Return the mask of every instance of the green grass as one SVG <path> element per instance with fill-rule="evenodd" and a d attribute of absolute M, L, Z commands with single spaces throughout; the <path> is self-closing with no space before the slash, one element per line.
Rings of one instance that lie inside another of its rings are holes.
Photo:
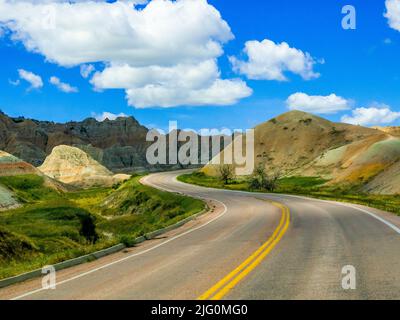
<path fill-rule="evenodd" d="M 100 207 L 102 211 L 102 215 L 108 216 L 112 215 L 112 219 L 106 219 L 99 223 L 99 228 L 104 232 L 113 234 L 123 238 L 140 236 L 152 231 L 169 226 L 204 209 L 204 203 L 200 200 L 167 192 L 160 191 L 150 187 L 139 184 L 140 177 L 134 177 L 108 196 Z"/>
<path fill-rule="evenodd" d="M 227 184 L 215 177 L 208 176 L 201 172 L 195 172 L 191 174 L 185 174 L 178 177 L 179 181 L 191 184 L 207 187 L 222 189 L 237 190 L 245 191 L 249 190 L 247 181 L 244 179 L 238 178 L 231 181 Z"/>
<path fill-rule="evenodd" d="M 12 177 L 0 177 L 0 184 L 13 191 L 25 205 L 17 209 L 0 212 L 0 279 L 32 270 L 48 264 L 52 264 L 93 252 L 123 242 L 132 246 L 132 240 L 139 235 L 165 227 L 200 211 L 204 208 L 204 203 L 199 200 L 159 191 L 139 184 L 139 177 L 135 177 L 118 187 L 112 188 L 97 188 L 67 193 L 59 193 L 43 185 L 43 178 L 31 175 Z M 95 244 L 91 243 L 81 234 L 82 218 L 91 216 L 94 221 L 99 239 Z"/>
<path fill-rule="evenodd" d="M 20 202 L 27 203 L 35 201 L 44 200 L 56 199 L 60 197 L 60 194 L 56 191 L 52 189 L 44 187 L 43 188 L 44 178 L 36 175 L 20 175 L 18 176 L 8 176 L 0 177 L 0 184 L 6 187 L 14 193 L 17 197 Z"/>
<path fill-rule="evenodd" d="M 317 177 L 286 177 L 279 180 L 277 186 L 275 193 L 282 193 L 306 196 L 322 199 L 346 202 L 364 205 L 400 215 L 400 195 L 379 195 L 367 194 L 359 191 L 359 186 L 357 185 L 343 187 L 337 186 L 327 186 L 323 184 L 328 181 Z M 200 172 L 193 172 L 195 173 L 178 176 L 178 180 L 183 182 L 207 187 L 246 191 L 256 191 L 250 189 L 246 178 L 242 177 L 237 179 L 233 179 L 230 183 L 226 185 L 217 177 L 208 176 Z M 267 192 L 261 190 L 256 192 Z"/>

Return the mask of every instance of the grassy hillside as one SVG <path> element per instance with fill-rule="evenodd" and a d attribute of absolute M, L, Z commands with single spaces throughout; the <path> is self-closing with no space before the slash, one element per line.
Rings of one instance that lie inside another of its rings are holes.
<path fill-rule="evenodd" d="M 349 185 L 342 187 L 324 184 L 328 181 L 317 177 L 286 177 L 279 179 L 275 193 L 281 193 L 301 195 L 323 199 L 347 202 L 364 205 L 394 213 L 400 216 L 400 195 L 374 195 L 365 193 L 360 190 L 360 186 L 356 185 Z M 219 178 L 208 176 L 201 172 L 193 172 L 195 173 L 178 176 L 178 180 L 183 182 L 207 187 L 228 189 L 230 190 L 257 191 L 251 189 L 248 181 L 245 177 L 241 177 L 233 179 L 228 184 L 224 184 Z M 268 192 L 262 190 L 260 192 Z"/>
<path fill-rule="evenodd" d="M 43 178 L 35 175 L 25 175 L 10 177 L 0 177 L 0 184 L 13 192 L 24 205 L 17 209 L 0 212 L 0 279 L 38 268 L 47 264 L 52 264 L 108 247 L 122 241 L 129 245 L 133 245 L 133 239 L 138 236 L 172 224 L 203 209 L 204 205 L 202 201 L 159 191 L 139 184 L 139 176 L 113 188 L 101 188 L 65 193 L 60 193 L 44 186 Z"/>
<path fill-rule="evenodd" d="M 134 238 L 155 230 L 166 227 L 175 223 L 204 209 L 204 203 L 199 200 L 167 192 L 160 191 L 150 187 L 139 184 L 141 176 L 137 176 L 124 183 L 114 191 L 110 191 L 106 189 L 89 190 L 77 193 L 72 193 L 68 195 L 70 199 L 80 206 L 104 218 L 97 225 L 99 230 L 104 234 L 116 236 L 123 242 L 130 244 Z"/>
<path fill-rule="evenodd" d="M 44 181 L 44 177 L 32 174 L 27 175 L 7 176 L 0 177 L 0 184 L 4 186 L 15 194 L 19 201 L 26 203 L 33 202 L 39 200 L 50 200 L 59 198 L 60 194 L 53 189 L 43 187 Z"/>

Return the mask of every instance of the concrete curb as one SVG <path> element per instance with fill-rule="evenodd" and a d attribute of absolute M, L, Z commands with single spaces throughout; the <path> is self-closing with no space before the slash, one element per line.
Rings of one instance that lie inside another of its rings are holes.
<path fill-rule="evenodd" d="M 100 258 L 120 251 L 127 247 L 122 243 L 111 247 L 79 257 L 61 262 L 53 265 L 56 271 L 57 271 L 88 262 L 96 260 Z M 210 210 L 207 204 L 203 210 L 176 223 L 168 227 L 151 232 L 144 235 L 135 239 L 135 245 L 143 242 L 154 238 L 165 233 L 178 228 L 190 221 L 209 211 Z M 31 279 L 36 278 L 42 276 L 42 269 L 37 269 L 32 271 L 8 278 L 0 280 L 0 288 L 2 288 Z"/>

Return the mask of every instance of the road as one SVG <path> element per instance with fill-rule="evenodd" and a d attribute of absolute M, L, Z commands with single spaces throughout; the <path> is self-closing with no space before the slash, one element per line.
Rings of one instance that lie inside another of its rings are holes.
<path fill-rule="evenodd" d="M 176 181 L 177 172 L 152 174 L 142 182 L 154 187 L 206 199 L 213 211 L 199 217 L 177 230 L 119 253 L 85 264 L 57 272 L 57 288 L 53 290 L 42 290 L 40 279 L 35 279 L 0 290 L 0 299 L 208 299 L 400 299 L 400 217 L 365 207 L 285 195 L 258 194 L 212 189 L 189 185 Z M 355 289 L 342 289 L 342 267 L 352 265 L 355 271 Z"/>

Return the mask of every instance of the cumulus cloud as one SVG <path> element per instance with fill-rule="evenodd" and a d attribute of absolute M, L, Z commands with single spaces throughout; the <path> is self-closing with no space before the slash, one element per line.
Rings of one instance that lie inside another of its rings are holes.
<path fill-rule="evenodd" d="M 308 53 L 295 48 L 291 48 L 285 41 L 279 44 L 265 38 L 263 41 L 247 41 L 243 50 L 244 54 L 247 56 L 247 60 L 245 61 L 232 56 L 229 59 L 235 72 L 245 75 L 250 79 L 257 80 L 270 80 L 287 81 L 285 73 L 289 72 L 300 75 L 303 79 L 308 80 L 319 77 L 321 75 L 313 71 L 313 67 L 318 62 Z"/>
<path fill-rule="evenodd" d="M 0 0 L 0 21 L 4 22 L 6 26 L 14 32 L 13 39 L 22 41 L 28 50 L 41 53 L 49 60 L 64 66 L 73 66 L 85 63 L 109 61 L 118 62 L 125 62 L 135 66 L 144 66 L 153 64 L 164 65 L 169 65 L 184 61 L 197 61 L 222 55 L 222 48 L 221 44 L 233 38 L 231 31 L 228 25 L 221 17 L 218 11 L 204 0 L 193 1 L 189 0 L 172 1 L 162 0 L 151 1 L 143 10 L 137 10 L 128 3 L 118 1 L 113 3 L 85 1 L 73 4 L 67 2 L 46 4 L 18 1 L 11 3 L 6 0 Z M 50 24 L 43 23 L 43 17 L 48 14 Z"/>
<path fill-rule="evenodd" d="M 141 107 L 214 104 L 218 105 L 235 103 L 252 92 L 243 81 L 236 79 L 221 79 L 217 64 L 217 58 L 223 54 L 223 44 L 234 38 L 229 26 L 223 19 L 219 12 L 205 0 L 153 0 L 143 7 L 136 8 L 133 1 L 118 1 L 111 3 L 103 1 L 80 1 L 72 3 L 66 1 L 44 2 L 0 0 L 0 22 L 11 31 L 13 40 L 22 42 L 28 51 L 39 53 L 45 56 L 47 60 L 62 66 L 71 66 L 88 65 L 102 61 L 106 66 L 104 70 L 96 74 L 92 81 L 98 89 L 125 88 L 129 104 Z M 192 80 L 202 82 L 187 83 L 188 76 L 180 71 L 189 69 L 193 73 L 198 66 L 203 67 L 204 64 L 213 65 L 218 72 L 208 72 L 205 81 L 195 76 Z M 126 84 L 120 74 L 114 80 L 107 75 L 118 74 L 121 68 L 129 69 Z M 141 82 L 132 80 L 132 73 L 143 75 Z M 83 76 L 89 76 L 91 67 L 83 67 Z M 154 74 L 154 70 L 162 70 L 163 74 L 159 76 Z M 219 94 L 214 93 L 216 88 L 222 89 Z M 174 78 L 168 77 L 167 73 L 174 74 Z M 137 97 L 143 93 L 145 97 Z"/>
<path fill-rule="evenodd" d="M 127 90 L 128 104 L 141 108 L 145 108 L 154 104 L 154 101 L 157 101 L 158 106 L 165 107 L 170 107 L 182 105 L 189 105 L 193 106 L 206 105 L 214 105 L 218 106 L 229 105 L 236 103 L 241 98 L 251 95 L 252 91 L 242 80 L 225 80 L 217 79 L 211 86 L 195 90 L 192 90 L 185 92 L 178 88 L 167 88 L 160 86 L 148 86 L 140 88 Z"/>
<path fill-rule="evenodd" d="M 132 67 L 126 64 L 122 65 L 112 65 L 108 67 L 102 72 L 97 72 L 93 77 L 91 81 L 95 88 L 100 90 L 105 88 L 122 89 L 126 90 L 128 103 L 139 108 L 144 108 L 152 105 L 154 101 L 157 101 L 157 105 L 163 107 L 171 107 L 181 105 L 222 105 L 233 104 L 240 98 L 250 95 L 252 92 L 243 81 L 237 79 L 223 80 L 219 78 L 219 71 L 215 59 L 210 59 L 195 65 L 193 64 L 180 64 L 169 67 L 160 66 L 138 67 Z"/>
<path fill-rule="evenodd" d="M 43 87 L 43 83 L 42 78 L 38 75 L 34 74 L 34 73 L 23 69 L 19 69 L 18 72 L 20 79 L 27 81 L 30 85 L 30 88 L 33 89 L 38 89 L 42 87 Z M 13 83 L 19 85 L 19 81 L 15 82 Z"/>
<path fill-rule="evenodd" d="M 128 117 L 126 114 L 122 113 L 116 114 L 109 112 L 104 112 L 100 114 L 92 113 L 92 115 L 97 121 L 102 122 L 106 120 L 106 119 L 110 120 L 114 120 L 118 118 L 119 117 Z"/>
<path fill-rule="evenodd" d="M 313 96 L 300 92 L 293 94 L 289 96 L 286 102 L 289 109 L 322 114 L 329 114 L 334 113 L 345 110 L 350 109 L 352 102 L 349 100 L 332 93 L 332 94 L 326 96 L 316 95 Z"/>
<path fill-rule="evenodd" d="M 84 64 L 80 66 L 80 72 L 82 77 L 86 79 L 87 78 L 95 71 L 95 67 L 91 64 Z"/>
<path fill-rule="evenodd" d="M 388 20 L 389 26 L 394 29 L 398 31 L 400 31 L 400 0 L 386 0 L 385 3 L 386 7 L 386 11 L 384 15 Z"/>
<path fill-rule="evenodd" d="M 58 77 L 52 76 L 49 81 L 49 82 L 55 86 L 61 91 L 65 93 L 74 93 L 78 92 L 78 90 L 77 88 L 72 86 L 69 84 L 62 82 Z"/>
<path fill-rule="evenodd" d="M 347 123 L 357 125 L 378 125 L 389 124 L 400 118 L 400 112 L 396 112 L 391 110 L 390 106 L 384 105 L 375 105 L 367 108 L 363 107 L 361 108 L 357 108 L 353 110 L 351 115 L 344 115 L 341 119 L 341 121 Z"/>

